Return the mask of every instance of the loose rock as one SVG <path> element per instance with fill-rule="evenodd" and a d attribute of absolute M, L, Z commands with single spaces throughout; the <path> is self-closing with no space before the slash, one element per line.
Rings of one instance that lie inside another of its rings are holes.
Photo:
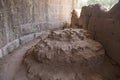
<path fill-rule="evenodd" d="M 41 39 L 41 41 L 30 49 L 31 50 L 28 50 L 24 58 L 24 62 L 26 67 L 27 67 L 28 77 L 30 80 L 75 80 L 80 79 L 89 80 L 91 79 L 86 79 L 84 75 L 83 75 L 84 71 L 83 72 L 84 68 L 86 70 L 93 69 L 98 65 L 102 64 L 102 63 L 104 60 L 104 50 L 101 44 L 89 38 L 88 33 L 88 32 L 82 29 L 67 29 L 63 30 L 53 31 L 48 35 L 48 37 L 44 39 Z M 87 72 L 85 75 L 87 75 L 88 77 Z"/>

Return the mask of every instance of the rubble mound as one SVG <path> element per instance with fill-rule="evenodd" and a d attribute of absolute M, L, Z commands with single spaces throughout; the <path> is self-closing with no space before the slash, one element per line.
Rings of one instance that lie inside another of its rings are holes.
<path fill-rule="evenodd" d="M 27 51 L 27 52 L 24 58 L 24 62 L 27 69 L 28 74 L 28 78 L 31 80 L 93 80 L 93 79 L 88 78 L 88 71 L 86 74 L 88 79 L 86 79 L 85 75 L 83 70 L 88 70 L 97 66 L 98 65 L 102 64 L 102 63 L 104 59 L 104 50 L 101 44 L 89 38 L 90 37 L 88 32 L 82 29 L 64 29 L 66 30 L 61 30 L 53 31 L 49 34 L 47 38 L 43 39 L 40 40 L 38 44 L 37 44 Z"/>

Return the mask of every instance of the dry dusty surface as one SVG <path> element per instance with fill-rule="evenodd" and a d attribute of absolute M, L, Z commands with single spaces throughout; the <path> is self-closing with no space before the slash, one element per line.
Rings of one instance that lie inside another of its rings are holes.
<path fill-rule="evenodd" d="M 14 78 L 17 72 L 18 71 L 19 72 L 22 70 L 19 71 L 18 70 L 20 70 L 18 69 L 22 67 L 22 63 L 23 57 L 27 50 L 37 43 L 40 39 L 36 39 L 36 40 L 30 42 L 20 47 L 10 54 L 6 56 L 1 60 L 0 61 L 0 80 L 15 80 L 12 78 Z M 21 78 L 24 78 L 22 77 L 18 80 L 25 80 Z M 24 70 L 24 68 L 21 69 Z"/>
<path fill-rule="evenodd" d="M 0 60 L 0 80 L 120 80 L 120 69 L 117 64 L 105 56 L 105 53 L 103 48 L 102 45 L 95 41 L 89 38 L 89 37 L 86 31 L 82 30 L 74 29 L 75 30 L 70 29 L 66 29 L 66 30 L 53 31 L 47 38 L 43 39 L 37 39 L 26 44 L 20 47 L 13 52 L 9 55 Z"/>

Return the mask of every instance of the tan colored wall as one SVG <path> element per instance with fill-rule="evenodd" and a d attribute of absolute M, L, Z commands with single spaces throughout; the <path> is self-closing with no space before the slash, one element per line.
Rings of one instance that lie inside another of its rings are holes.
<path fill-rule="evenodd" d="M 106 49 L 107 55 L 108 55 L 114 60 L 120 64 L 120 21 L 119 20 L 111 19 L 100 19 L 98 23 L 97 21 L 97 24 L 95 28 L 95 39 L 99 41 L 103 44 Z"/>
<path fill-rule="evenodd" d="M 102 43 L 106 50 L 107 55 L 109 56 L 115 61 L 120 64 L 120 2 L 114 6 L 110 11 L 106 12 L 105 11 L 100 9 L 101 8 L 95 9 L 98 7 L 94 6 L 93 7 L 87 6 L 86 8 L 82 8 L 86 10 L 83 10 L 80 20 L 80 24 L 82 24 L 83 25 L 85 29 L 89 30 L 92 34 L 94 39 Z M 90 15 L 92 16 L 90 16 L 88 20 L 88 17 Z"/>
<path fill-rule="evenodd" d="M 98 40 L 105 46 L 107 54 L 114 60 L 118 63 L 120 64 L 120 2 L 114 6 L 110 11 L 106 13 L 106 17 L 99 18 L 99 20 L 97 22 L 95 29 L 96 34 L 95 36 L 97 37 L 94 37 Z"/>

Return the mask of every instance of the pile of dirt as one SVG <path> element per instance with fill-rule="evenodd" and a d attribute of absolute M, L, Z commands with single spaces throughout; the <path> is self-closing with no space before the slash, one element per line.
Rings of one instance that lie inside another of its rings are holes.
<path fill-rule="evenodd" d="M 43 39 L 40 40 L 40 42 L 27 51 L 26 56 L 25 54 L 23 62 L 27 69 L 27 75 L 29 79 L 30 80 L 94 80 L 91 76 L 91 70 L 98 66 L 99 64 L 99 66 L 103 63 L 104 59 L 104 50 L 101 44 L 89 38 L 90 37 L 88 32 L 82 29 L 66 29 L 64 30 L 52 31 L 48 36 L 47 38 Z"/>

